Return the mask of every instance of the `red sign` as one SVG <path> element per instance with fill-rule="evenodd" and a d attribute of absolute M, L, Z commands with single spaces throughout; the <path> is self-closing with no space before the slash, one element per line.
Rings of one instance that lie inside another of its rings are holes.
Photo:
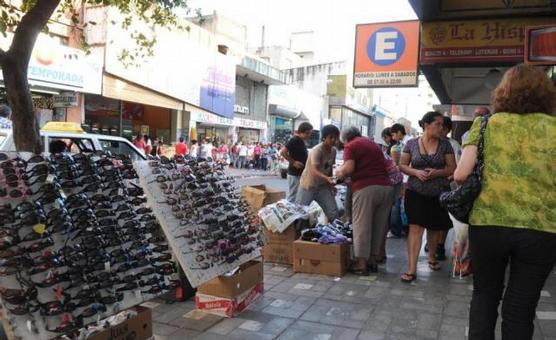
<path fill-rule="evenodd" d="M 523 61 L 525 46 L 526 27 L 544 25 L 556 25 L 556 18 L 519 18 L 437 22 L 422 23 L 420 64 L 432 64 L 439 63 L 450 64 L 459 63 L 504 62 L 513 63 Z"/>
<path fill-rule="evenodd" d="M 528 27 L 527 30 L 525 46 L 525 62 L 529 64 L 544 65 L 556 65 L 556 26 L 543 26 L 541 27 Z"/>

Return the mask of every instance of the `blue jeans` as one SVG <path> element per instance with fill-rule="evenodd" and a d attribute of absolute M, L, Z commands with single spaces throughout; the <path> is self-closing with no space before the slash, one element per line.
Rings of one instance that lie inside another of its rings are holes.
<path fill-rule="evenodd" d="M 290 202 L 295 203 L 297 195 L 299 188 L 300 180 L 300 176 L 295 176 L 287 174 L 288 186 L 288 191 L 287 200 Z"/>
<path fill-rule="evenodd" d="M 315 188 L 305 189 L 300 187 L 297 194 L 296 203 L 301 205 L 308 206 L 312 203 L 313 200 L 317 202 L 318 204 L 323 210 L 329 222 L 333 221 L 337 218 L 338 214 L 338 209 L 336 203 L 335 197 L 329 185 L 324 185 Z"/>
<path fill-rule="evenodd" d="M 390 214 L 390 222 L 389 229 L 391 233 L 397 236 L 401 236 L 403 227 L 401 216 L 401 191 L 403 183 L 400 183 L 394 186 L 394 203 L 391 209 Z"/>

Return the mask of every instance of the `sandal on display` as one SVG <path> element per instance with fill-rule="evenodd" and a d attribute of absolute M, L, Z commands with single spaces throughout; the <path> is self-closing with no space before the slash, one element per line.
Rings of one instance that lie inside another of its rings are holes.
<path fill-rule="evenodd" d="M 441 266 L 439 262 L 437 261 L 430 261 L 428 262 L 429 268 L 433 271 L 437 271 L 441 269 Z"/>
<path fill-rule="evenodd" d="M 416 280 L 417 278 L 417 277 L 416 273 L 404 273 L 400 278 L 402 282 L 406 283 L 410 283 Z"/>

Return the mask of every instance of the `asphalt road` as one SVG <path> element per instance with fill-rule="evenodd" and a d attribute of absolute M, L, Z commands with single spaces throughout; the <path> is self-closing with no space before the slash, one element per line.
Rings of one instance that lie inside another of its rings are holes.
<path fill-rule="evenodd" d="M 282 179 L 278 176 L 266 176 L 262 177 L 257 177 L 241 179 L 236 180 L 237 185 L 241 187 L 241 186 L 246 185 L 259 185 L 263 184 L 270 188 L 287 192 L 288 186 L 286 179 Z"/>

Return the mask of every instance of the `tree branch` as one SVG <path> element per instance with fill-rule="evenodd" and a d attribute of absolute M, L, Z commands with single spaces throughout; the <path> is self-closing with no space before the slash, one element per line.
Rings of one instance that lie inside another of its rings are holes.
<path fill-rule="evenodd" d="M 25 70 L 27 66 L 37 38 L 42 29 L 45 27 L 54 11 L 60 3 L 61 0 L 37 0 L 35 6 L 28 11 L 22 18 L 16 29 L 11 46 L 7 53 L 13 56 L 17 56 L 21 61 L 25 62 Z"/>

